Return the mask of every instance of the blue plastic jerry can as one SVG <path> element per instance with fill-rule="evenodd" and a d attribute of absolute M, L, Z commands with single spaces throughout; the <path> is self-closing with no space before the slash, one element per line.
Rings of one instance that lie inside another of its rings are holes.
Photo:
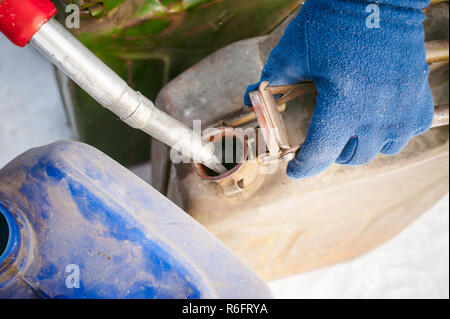
<path fill-rule="evenodd" d="M 99 151 L 85 144 L 69 141 L 62 141 L 50 145 L 30 150 L 15 159 L 0 171 L 0 213 L 7 226 L 8 240 L 0 259 L 0 298 L 270 298 L 271 293 L 266 284 L 214 237 L 183 211 L 135 175 Z"/>

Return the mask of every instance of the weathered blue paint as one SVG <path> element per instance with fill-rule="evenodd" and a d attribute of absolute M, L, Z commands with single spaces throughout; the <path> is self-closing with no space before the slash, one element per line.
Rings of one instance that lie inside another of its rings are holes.
<path fill-rule="evenodd" d="M 63 141 L 25 152 L 0 171 L 0 210 L 8 222 L 10 235 L 6 249 L 0 258 L 0 297 L 5 298 L 263 298 L 272 296 L 267 286 L 249 269 L 238 260 L 229 250 L 184 212 L 140 179 L 105 155 L 90 146 L 77 142 Z M 75 281 L 65 282 L 75 273 L 66 270 L 69 265 L 77 265 L 80 275 L 79 288 L 71 287 Z"/>

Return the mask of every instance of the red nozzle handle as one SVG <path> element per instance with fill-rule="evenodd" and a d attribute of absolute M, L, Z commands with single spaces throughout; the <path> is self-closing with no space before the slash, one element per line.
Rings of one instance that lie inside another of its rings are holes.
<path fill-rule="evenodd" d="M 50 0 L 0 0 L 0 31 L 12 42 L 20 47 L 24 47 L 38 30 L 57 13 L 56 8 Z"/>

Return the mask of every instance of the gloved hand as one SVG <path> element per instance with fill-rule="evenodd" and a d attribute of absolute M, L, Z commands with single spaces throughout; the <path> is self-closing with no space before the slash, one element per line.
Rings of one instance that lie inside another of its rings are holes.
<path fill-rule="evenodd" d="M 313 80 L 318 91 L 316 106 L 306 140 L 294 160 L 288 164 L 287 174 L 293 179 L 308 177 L 318 174 L 334 162 L 347 165 L 361 165 L 369 162 L 379 153 L 390 155 L 400 152 L 412 137 L 424 133 L 431 125 L 434 111 L 432 97 L 427 79 L 429 71 L 425 52 L 423 23 L 424 17 L 420 10 L 429 4 L 429 0 L 377 0 L 380 17 L 379 29 L 372 18 L 369 4 L 375 2 L 364 0 L 307 0 L 297 17 L 290 23 L 278 45 L 272 52 L 262 72 L 261 81 L 269 81 L 271 85 L 295 84 L 307 80 Z M 248 87 L 244 103 L 251 105 L 247 92 L 257 89 L 259 83 Z"/>

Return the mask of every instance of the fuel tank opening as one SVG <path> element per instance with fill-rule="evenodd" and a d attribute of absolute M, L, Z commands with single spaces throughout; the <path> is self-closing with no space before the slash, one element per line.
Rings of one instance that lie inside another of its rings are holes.
<path fill-rule="evenodd" d="M 227 172 L 223 174 L 219 174 L 200 163 L 193 163 L 194 170 L 202 179 L 216 181 L 229 177 L 239 170 L 246 160 L 248 151 L 247 143 L 244 136 L 232 128 L 226 127 L 221 127 L 219 128 L 214 128 L 206 134 L 208 140 L 214 144 L 215 148 L 214 153 L 216 157 L 227 170 Z"/>

